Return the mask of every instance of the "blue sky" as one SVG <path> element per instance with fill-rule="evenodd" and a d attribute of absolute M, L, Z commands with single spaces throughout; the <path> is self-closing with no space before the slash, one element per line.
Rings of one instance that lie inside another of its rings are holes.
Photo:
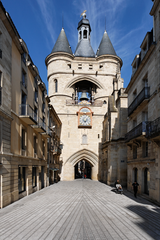
<path fill-rule="evenodd" d="M 140 50 L 140 46 L 147 32 L 152 30 L 153 24 L 153 20 L 149 13 L 152 7 L 153 3 L 151 0 L 133 0 L 135 1 L 127 0 L 25 0 L 1 0 L 6 10 L 10 15 L 21 37 L 26 43 L 29 50 L 29 53 L 34 63 L 38 68 L 41 77 L 47 87 L 47 70 L 45 64 L 45 57 L 50 54 L 61 30 L 62 26 L 62 17 L 63 19 L 63 25 L 69 42 L 74 53 L 78 39 L 77 25 L 80 20 L 80 14 L 85 10 L 87 10 L 87 17 L 90 22 L 92 30 L 91 35 L 91 42 L 94 52 L 96 52 L 102 38 L 105 28 L 105 17 L 106 19 L 106 29 L 116 52 L 123 62 L 123 66 L 121 71 L 121 75 L 124 80 L 124 87 L 127 87 L 131 77 L 131 64 L 136 54 L 139 54 Z"/>

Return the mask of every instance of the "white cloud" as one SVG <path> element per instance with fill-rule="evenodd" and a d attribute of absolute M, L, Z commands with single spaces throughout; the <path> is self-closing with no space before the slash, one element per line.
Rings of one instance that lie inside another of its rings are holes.
<path fill-rule="evenodd" d="M 54 16 L 56 15 L 54 9 L 54 8 L 50 0 L 40 0 L 42 1 L 36 0 L 39 7 L 41 11 L 42 16 L 44 20 L 44 22 L 48 31 L 53 42 L 55 42 L 54 26 L 53 21 L 54 21 L 55 23 L 56 19 Z"/>
<path fill-rule="evenodd" d="M 102 38 L 105 28 L 105 17 L 106 19 L 106 30 L 110 32 L 112 29 L 112 34 L 109 34 L 109 36 L 115 36 L 116 28 L 116 23 L 118 20 L 117 18 L 119 9 L 121 6 L 121 10 L 122 12 L 126 5 L 126 0 L 97 0 L 81 0 L 80 4 L 79 5 L 79 0 L 73 0 L 73 4 L 76 10 L 80 14 L 85 10 L 87 10 L 87 18 L 89 19 L 91 26 L 92 30 L 91 39 L 91 43 L 94 50 L 96 52 Z"/>

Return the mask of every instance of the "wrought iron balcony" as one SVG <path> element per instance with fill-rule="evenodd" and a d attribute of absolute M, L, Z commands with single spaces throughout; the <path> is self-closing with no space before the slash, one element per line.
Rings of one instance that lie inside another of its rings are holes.
<path fill-rule="evenodd" d="M 38 123 L 37 124 L 32 126 L 35 130 L 36 131 L 40 133 L 46 132 L 46 125 L 40 117 L 38 120 Z"/>
<path fill-rule="evenodd" d="M 19 116 L 23 121 L 29 125 L 37 124 L 37 116 L 34 112 L 34 111 L 30 105 L 26 104 L 20 104 L 19 107 Z"/>
<path fill-rule="evenodd" d="M 150 122 L 145 121 L 143 122 L 142 122 L 137 126 L 130 131 L 125 135 L 125 141 L 128 142 L 133 139 L 134 139 L 140 136 L 146 135 L 147 129 L 147 124 Z"/>
<path fill-rule="evenodd" d="M 57 153 L 60 154 L 61 154 L 62 151 L 61 150 L 60 145 L 57 150 Z"/>
<path fill-rule="evenodd" d="M 150 96 L 150 87 L 144 87 L 142 90 L 130 105 L 128 108 L 128 116 L 130 116 L 133 112 L 144 100 L 149 98 Z"/>
<path fill-rule="evenodd" d="M 47 138 L 53 137 L 52 136 L 52 132 L 48 126 L 45 127 L 46 131 L 42 133 L 43 136 Z"/>
<path fill-rule="evenodd" d="M 148 123 L 147 126 L 147 132 L 146 137 L 150 138 L 159 136 L 160 134 L 160 117 L 158 118 L 153 121 Z"/>
<path fill-rule="evenodd" d="M 50 150 L 53 154 L 57 154 L 58 149 L 56 145 L 51 145 Z"/>

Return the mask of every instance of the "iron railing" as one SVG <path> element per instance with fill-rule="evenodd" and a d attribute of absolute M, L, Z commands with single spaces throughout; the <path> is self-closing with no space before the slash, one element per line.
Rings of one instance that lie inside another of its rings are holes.
<path fill-rule="evenodd" d="M 47 125 L 46 127 L 46 131 L 49 136 L 52 136 L 52 130 L 50 130 L 50 129 Z"/>
<path fill-rule="evenodd" d="M 130 105 L 128 108 L 128 116 L 130 116 L 133 112 L 143 101 L 144 100 L 149 98 L 150 96 L 150 87 L 144 87 L 142 90 Z"/>
<path fill-rule="evenodd" d="M 20 104 L 19 107 L 19 115 L 22 116 L 27 116 L 32 117 L 36 122 L 37 120 L 37 115 L 34 111 L 30 105 L 26 104 Z"/>
<path fill-rule="evenodd" d="M 155 137 L 159 135 L 160 133 L 160 117 L 158 118 L 153 121 L 148 123 L 147 126 L 147 132 L 146 137 L 149 137 L 147 138 L 151 137 Z"/>
<path fill-rule="evenodd" d="M 142 122 L 137 126 L 130 131 L 125 135 L 125 141 L 128 142 L 132 139 L 136 138 L 142 135 L 146 135 L 147 129 L 147 124 L 150 122 L 145 121 L 143 122 Z"/>
<path fill-rule="evenodd" d="M 60 145 L 57 150 L 57 153 L 60 154 L 61 154 L 62 151 L 61 150 Z"/>
<path fill-rule="evenodd" d="M 40 118 L 39 117 L 38 125 L 44 129 L 46 132 L 46 125 L 42 119 Z"/>
<path fill-rule="evenodd" d="M 26 81 L 21 81 L 21 87 L 25 87 L 23 88 L 27 89 L 27 85 Z"/>

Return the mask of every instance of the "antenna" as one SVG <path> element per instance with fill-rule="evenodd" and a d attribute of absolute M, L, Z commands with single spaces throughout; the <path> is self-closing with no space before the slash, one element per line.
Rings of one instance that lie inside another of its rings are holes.
<path fill-rule="evenodd" d="M 64 28 L 64 24 L 63 26 L 64 23 L 63 18 L 63 12 L 62 14 L 62 28 Z"/>
<path fill-rule="evenodd" d="M 105 17 L 105 32 L 106 30 L 106 15 Z"/>

